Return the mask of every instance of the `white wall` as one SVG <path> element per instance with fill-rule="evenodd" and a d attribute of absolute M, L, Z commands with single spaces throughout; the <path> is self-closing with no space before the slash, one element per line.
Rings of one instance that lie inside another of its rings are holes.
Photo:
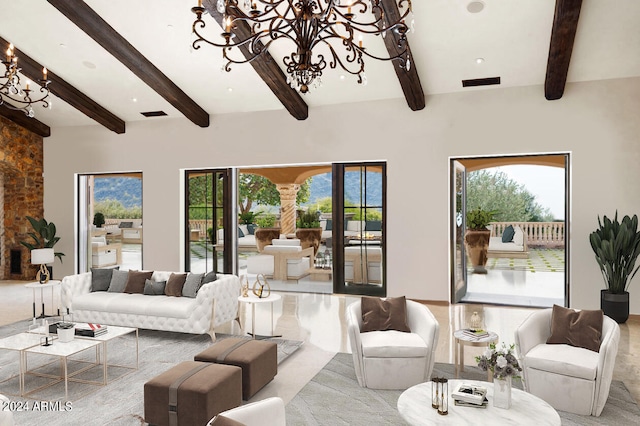
<path fill-rule="evenodd" d="M 599 291 L 604 285 L 588 241 L 588 234 L 597 227 L 597 214 L 640 214 L 638 191 L 640 150 L 640 78 L 569 84 L 561 101 L 545 101 L 542 87 L 478 90 L 455 94 L 428 96 L 426 109 L 414 113 L 400 100 L 311 109 L 308 120 L 298 122 L 284 111 L 212 116 L 210 128 L 201 129 L 185 119 L 151 119 L 145 122 L 128 123 L 125 135 L 117 135 L 99 126 L 52 129 L 52 137 L 45 139 L 45 216 L 58 224 L 62 251 L 68 253 L 64 265 L 58 268 L 65 274 L 73 273 L 74 173 L 138 170 L 143 171 L 144 267 L 148 269 L 178 270 L 180 266 L 180 201 L 179 168 L 187 168 L 385 159 L 388 163 L 388 294 L 430 300 L 449 300 L 448 220 L 448 157 L 453 156 L 547 152 L 572 152 L 571 278 L 571 306 L 588 309 L 599 308 Z M 640 314 L 640 283 L 631 285 L 631 313 Z"/>

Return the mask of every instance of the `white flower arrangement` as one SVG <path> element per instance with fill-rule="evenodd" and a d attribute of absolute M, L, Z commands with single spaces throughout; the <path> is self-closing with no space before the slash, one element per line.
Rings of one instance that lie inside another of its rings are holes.
<path fill-rule="evenodd" d="M 519 378 L 522 370 L 517 359 L 514 354 L 515 344 L 507 347 L 503 342 L 502 349 L 496 351 L 496 347 L 495 343 L 491 343 L 481 356 L 475 358 L 478 365 L 483 371 L 491 370 L 495 379 L 505 379 L 509 377 Z"/>

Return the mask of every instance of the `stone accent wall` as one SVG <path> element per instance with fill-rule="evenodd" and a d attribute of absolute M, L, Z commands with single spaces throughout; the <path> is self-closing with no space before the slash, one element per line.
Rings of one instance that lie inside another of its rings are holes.
<path fill-rule="evenodd" d="M 40 218 L 44 215 L 43 204 L 44 187 L 43 180 L 43 138 L 0 116 L 0 184 L 0 220 L 0 279 L 33 279 L 37 269 L 30 264 L 30 252 L 19 242 L 32 239 L 27 235 L 32 229 L 25 216 Z M 20 250 L 22 254 L 21 259 L 21 275 L 10 274 L 10 258 L 11 250 Z"/>

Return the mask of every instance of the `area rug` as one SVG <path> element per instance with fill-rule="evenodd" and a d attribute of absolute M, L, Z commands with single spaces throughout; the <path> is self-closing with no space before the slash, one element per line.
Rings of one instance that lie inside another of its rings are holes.
<path fill-rule="evenodd" d="M 308 426 L 323 425 L 332 426 L 343 425 L 354 426 L 405 425 L 397 410 L 397 401 L 402 391 L 384 390 L 374 390 L 360 387 L 357 382 L 351 354 L 339 353 L 286 405 L 287 424 Z M 625 425 L 636 424 L 640 416 L 640 409 L 622 382 L 614 381 L 611 387 L 610 396 L 600 417 L 580 416 L 563 412 L 559 412 L 563 425 L 573 426 L 592 425 Z M 486 380 L 486 372 L 482 372 L 479 368 L 466 366 L 461 378 L 472 380 Z M 454 365 L 435 363 L 434 375 L 454 378 Z"/>
<path fill-rule="evenodd" d="M 209 336 L 147 330 L 139 330 L 139 366 L 137 370 L 124 367 L 135 365 L 135 335 L 127 335 L 109 342 L 108 351 L 109 364 L 117 364 L 122 366 L 108 366 L 108 383 L 105 387 L 69 381 L 69 399 L 64 399 L 64 382 L 33 393 L 28 399 L 6 394 L 18 394 L 18 352 L 0 349 L 0 393 L 7 395 L 11 400 L 24 402 L 30 411 L 14 412 L 16 425 L 72 425 L 79 424 L 128 426 L 133 425 L 144 425 L 143 390 L 144 383 L 180 362 L 193 360 L 193 356 L 213 344 Z M 56 358 L 45 359 L 36 355 L 28 355 L 29 369 L 42 365 L 38 372 L 57 374 L 59 365 Z M 265 339 L 278 344 L 278 363 L 282 362 L 299 348 L 303 342 L 276 338 Z M 89 350 L 82 353 L 69 363 L 69 371 L 75 371 L 94 359 L 95 351 Z M 26 330 L 29 322 L 25 321 L 0 327 L 0 338 Z M 87 370 L 75 377 L 87 380 L 102 380 L 102 365 Z M 26 375 L 26 390 L 31 390 L 43 383 L 44 378 Z M 217 334 L 217 340 L 241 336 Z M 44 405 L 35 401 L 46 401 Z"/>

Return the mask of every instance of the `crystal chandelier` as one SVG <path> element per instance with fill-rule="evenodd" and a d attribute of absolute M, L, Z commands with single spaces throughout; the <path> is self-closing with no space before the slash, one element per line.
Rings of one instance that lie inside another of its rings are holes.
<path fill-rule="evenodd" d="M 35 115 L 31 105 L 41 103 L 43 107 L 49 107 L 49 102 L 47 99 L 49 95 L 49 91 L 48 86 L 50 82 L 47 78 L 47 68 L 42 69 L 43 74 L 42 79 L 38 81 L 39 92 L 35 92 L 31 87 L 31 81 L 27 80 L 24 88 L 22 87 L 19 73 L 22 69 L 18 67 L 18 57 L 15 56 L 13 44 L 10 44 L 6 52 L 6 60 L 2 61 L 6 69 L 4 75 L 0 80 L 0 104 L 17 111 L 22 111 L 31 118 Z"/>
<path fill-rule="evenodd" d="M 192 47 L 197 50 L 202 42 L 221 48 L 223 57 L 227 62 L 222 69 L 230 72 L 232 64 L 248 63 L 265 54 L 273 43 L 286 40 L 292 42 L 295 50 L 283 58 L 288 83 L 293 88 L 303 93 L 320 86 L 322 74 L 327 65 L 331 68 L 341 67 L 344 71 L 357 77 L 358 84 L 366 84 L 364 57 L 382 60 L 395 60 L 402 69 L 409 70 L 411 63 L 406 37 L 409 27 L 405 22 L 411 15 L 411 0 L 243 0 L 243 6 L 239 5 L 237 0 L 211 0 L 207 2 L 222 18 L 223 33 L 218 41 L 207 40 L 201 33 L 206 25 L 201 16 L 207 12 L 200 0 L 198 6 L 191 9 L 197 16 L 192 28 L 196 38 Z M 397 53 L 390 56 L 379 56 L 369 52 L 363 44 L 363 36 L 380 35 L 384 37 L 393 32 L 397 37 Z M 397 8 L 397 18 L 389 23 L 382 5 L 386 2 Z"/>

